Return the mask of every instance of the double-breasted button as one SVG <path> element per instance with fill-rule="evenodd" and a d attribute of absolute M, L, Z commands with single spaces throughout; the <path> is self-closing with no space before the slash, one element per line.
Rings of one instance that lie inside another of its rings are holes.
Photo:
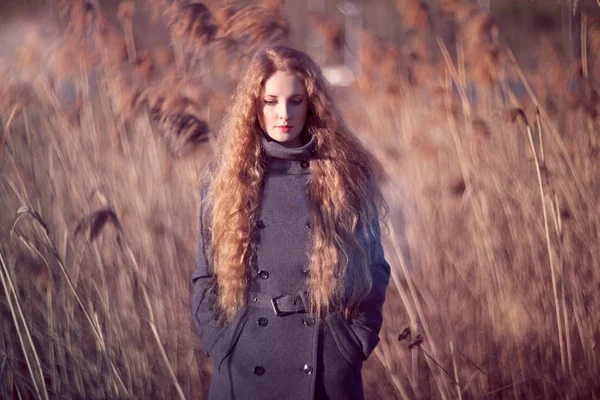
<path fill-rule="evenodd" d="M 305 325 L 310 326 L 314 326 L 316 321 L 314 317 L 306 317 L 303 322 L 304 322 Z"/>
<path fill-rule="evenodd" d="M 264 375 L 265 372 L 265 368 L 261 366 L 255 366 L 253 370 L 254 374 L 258 376 L 260 376 Z"/>
<path fill-rule="evenodd" d="M 305 228 L 309 229 L 311 228 L 310 221 L 307 220 L 305 224 Z"/>
<path fill-rule="evenodd" d="M 264 229 L 265 227 L 265 225 L 263 221 L 262 220 L 258 220 L 256 224 L 256 228 L 259 229 Z"/>
<path fill-rule="evenodd" d="M 302 169 L 308 169 L 309 167 L 309 161 L 305 159 L 300 162 L 300 165 Z"/>
<path fill-rule="evenodd" d="M 308 375 L 312 374 L 313 370 L 313 367 L 309 365 L 305 364 L 302 369 L 304 373 Z"/>
<path fill-rule="evenodd" d="M 266 327 L 268 324 L 268 319 L 263 317 L 260 317 L 257 322 L 260 327 Z"/>
<path fill-rule="evenodd" d="M 304 269 L 302 272 L 305 277 L 309 277 L 310 273 L 310 270 L 308 269 Z"/>
<path fill-rule="evenodd" d="M 264 280 L 268 279 L 269 275 L 269 272 L 265 270 L 260 270 L 258 273 L 259 277 Z"/>

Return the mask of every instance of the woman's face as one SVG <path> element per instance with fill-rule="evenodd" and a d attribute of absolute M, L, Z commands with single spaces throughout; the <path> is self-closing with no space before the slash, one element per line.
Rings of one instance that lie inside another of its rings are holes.
<path fill-rule="evenodd" d="M 307 95 L 303 83 L 292 73 L 278 71 L 266 80 L 264 87 L 261 93 L 260 106 L 258 116 L 259 122 L 262 129 L 269 137 L 287 147 L 298 147 L 302 145 L 300 135 L 306 121 L 307 107 Z"/>

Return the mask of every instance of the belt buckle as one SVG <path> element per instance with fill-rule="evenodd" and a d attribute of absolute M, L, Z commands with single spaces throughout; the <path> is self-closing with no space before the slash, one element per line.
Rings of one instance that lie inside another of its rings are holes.
<path fill-rule="evenodd" d="M 296 313 L 306 312 L 307 309 L 306 304 L 307 302 L 303 294 L 293 294 L 291 295 L 282 295 L 270 298 L 272 308 L 276 316 L 281 316 Z M 282 298 L 291 298 L 286 300 L 293 301 L 293 308 L 288 304 L 284 302 L 283 306 L 284 310 L 281 310 L 277 301 Z"/>
<path fill-rule="evenodd" d="M 271 302 L 272 308 L 276 316 L 280 316 L 282 313 L 279 309 L 277 304 L 277 300 L 282 297 L 285 297 L 283 296 L 279 296 L 271 298 Z"/>

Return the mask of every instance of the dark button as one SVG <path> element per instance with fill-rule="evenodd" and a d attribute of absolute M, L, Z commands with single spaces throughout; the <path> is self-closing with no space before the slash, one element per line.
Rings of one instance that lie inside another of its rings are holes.
<path fill-rule="evenodd" d="M 265 368 L 261 366 L 255 366 L 253 370 L 254 374 L 258 376 L 260 376 L 264 375 L 265 372 Z"/>
<path fill-rule="evenodd" d="M 303 367 L 303 372 L 307 374 L 308 375 L 312 374 L 313 370 L 313 367 L 306 364 Z"/>
<path fill-rule="evenodd" d="M 263 221 L 262 220 L 258 220 L 256 224 L 256 227 L 259 229 L 264 229 L 265 227 L 265 225 Z"/>
<path fill-rule="evenodd" d="M 260 317 L 257 322 L 260 327 L 264 327 L 268 325 L 268 319 L 263 317 Z"/>
<path fill-rule="evenodd" d="M 308 277 L 310 275 L 310 271 L 309 269 L 305 269 L 302 271 L 305 277 Z"/>
<path fill-rule="evenodd" d="M 314 317 L 307 317 L 306 319 L 305 317 L 304 324 L 306 324 L 308 326 L 314 326 L 316 321 Z"/>
<path fill-rule="evenodd" d="M 309 167 L 309 162 L 308 160 L 305 160 L 301 161 L 300 165 L 302 169 L 308 169 Z"/>
<path fill-rule="evenodd" d="M 259 298 L 258 297 L 254 297 L 253 300 L 255 302 L 259 302 Z"/>
<path fill-rule="evenodd" d="M 259 277 L 264 280 L 268 279 L 269 275 L 269 272 L 265 270 L 260 270 L 258 273 Z"/>
<path fill-rule="evenodd" d="M 305 226 L 305 228 L 310 229 L 311 225 L 310 226 L 310 221 L 306 221 Z"/>

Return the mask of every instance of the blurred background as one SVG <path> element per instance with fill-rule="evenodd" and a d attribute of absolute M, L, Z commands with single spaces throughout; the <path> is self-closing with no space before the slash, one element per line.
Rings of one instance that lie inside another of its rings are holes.
<path fill-rule="evenodd" d="M 4 1 L 0 10 L 0 398 L 206 398 L 212 368 L 189 318 L 190 284 L 197 244 L 200 177 L 211 158 L 229 97 L 252 51 L 267 43 L 286 42 L 306 51 L 323 66 L 335 97 L 350 126 L 378 158 L 389 176 L 384 190 L 390 207 L 383 245 L 392 268 L 380 344 L 365 365 L 363 377 L 367 399 L 464 399 L 479 398 L 592 399 L 600 397 L 598 344 L 600 340 L 599 204 L 600 4 L 594 0 L 468 0 L 292 1 L 80 0 Z"/>

